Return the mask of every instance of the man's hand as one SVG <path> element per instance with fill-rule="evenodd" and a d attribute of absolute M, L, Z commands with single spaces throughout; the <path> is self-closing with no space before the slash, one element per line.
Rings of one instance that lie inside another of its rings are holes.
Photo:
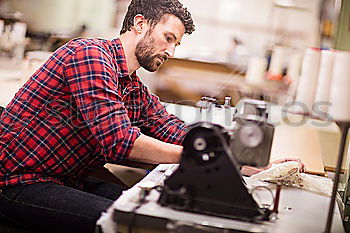
<path fill-rule="evenodd" d="M 269 169 L 272 165 L 273 164 L 277 164 L 292 161 L 299 162 L 300 172 L 305 172 L 305 165 L 300 159 L 294 158 L 287 158 L 285 159 L 280 159 L 270 162 L 266 167 L 260 168 L 253 167 L 249 166 L 243 166 L 241 170 L 242 175 L 250 176 L 258 173 L 264 170 L 265 170 Z"/>

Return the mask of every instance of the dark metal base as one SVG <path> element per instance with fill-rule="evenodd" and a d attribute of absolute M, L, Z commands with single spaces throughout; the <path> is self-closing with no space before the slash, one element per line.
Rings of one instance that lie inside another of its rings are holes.
<path fill-rule="evenodd" d="M 346 142 L 347 136 L 349 130 L 350 122 L 336 122 L 339 127 L 341 131 L 341 140 L 339 152 L 338 156 L 338 160 L 334 179 L 332 194 L 330 204 L 325 232 L 327 233 L 331 232 L 332 222 L 335 203 L 339 180 L 341 167 L 343 160 Z"/>

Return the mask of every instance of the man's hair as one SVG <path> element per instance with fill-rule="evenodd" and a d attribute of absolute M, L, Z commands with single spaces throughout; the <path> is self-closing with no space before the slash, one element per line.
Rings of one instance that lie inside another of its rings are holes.
<path fill-rule="evenodd" d="M 184 25 L 186 34 L 191 34 L 194 30 L 194 26 L 193 21 L 191 15 L 185 7 L 177 0 L 132 0 L 128 8 L 128 10 L 124 19 L 122 28 L 120 32 L 122 34 L 130 30 L 133 25 L 134 27 L 134 17 L 139 14 L 143 15 L 153 28 L 157 23 L 159 23 L 161 19 L 164 15 L 169 14 L 173 15 L 177 17 L 181 20 Z"/>

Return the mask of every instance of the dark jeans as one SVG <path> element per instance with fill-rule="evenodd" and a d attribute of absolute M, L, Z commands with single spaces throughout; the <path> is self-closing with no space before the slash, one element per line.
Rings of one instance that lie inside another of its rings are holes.
<path fill-rule="evenodd" d="M 94 232 L 96 223 L 102 212 L 106 210 L 122 193 L 126 188 L 119 185 L 92 178 L 86 181 L 86 189 L 82 191 L 69 187 L 52 183 L 40 183 L 10 187 L 0 188 L 0 223 L 14 224 L 33 231 L 34 232 L 43 232 L 47 233 L 54 232 L 64 233 L 68 232 L 72 232 L 76 233 L 81 232 L 85 233 Z"/>

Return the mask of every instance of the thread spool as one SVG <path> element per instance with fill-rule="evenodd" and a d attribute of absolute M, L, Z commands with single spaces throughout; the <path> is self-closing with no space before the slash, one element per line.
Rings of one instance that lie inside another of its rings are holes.
<path fill-rule="evenodd" d="M 329 95 L 333 69 L 334 59 L 334 54 L 335 54 L 334 50 L 322 50 L 321 53 L 320 65 L 318 79 L 317 87 L 315 95 L 314 106 L 315 107 L 317 106 L 317 110 L 315 109 L 314 109 L 313 113 L 317 116 L 322 118 L 326 118 L 326 116 L 328 109 L 328 105 L 324 103 L 329 102 Z"/>
<path fill-rule="evenodd" d="M 286 56 L 286 50 L 284 47 L 280 46 L 275 46 L 272 53 L 271 60 L 268 73 L 268 79 L 270 80 L 281 81 L 283 77 L 283 74 L 284 60 Z"/>
<path fill-rule="evenodd" d="M 265 58 L 263 57 L 252 57 L 249 62 L 247 71 L 246 76 L 246 80 L 248 83 L 255 84 L 260 84 L 264 82 L 265 80 L 265 74 L 267 66 L 267 62 Z"/>
<path fill-rule="evenodd" d="M 319 48 L 308 48 L 305 53 L 302 65 L 302 69 L 300 78 L 297 90 L 296 101 L 298 104 L 293 108 L 293 112 L 301 114 L 310 114 L 312 110 L 312 106 L 314 102 L 314 98 L 316 90 L 318 76 L 320 63 L 321 51 Z"/>
<path fill-rule="evenodd" d="M 336 51 L 334 56 L 334 60 L 332 76 L 330 93 L 330 97 L 329 99 L 331 104 L 329 107 L 328 113 L 332 116 L 333 120 L 337 121 L 346 122 L 350 122 L 350 102 L 349 104 L 350 96 L 350 90 L 349 92 L 350 84 L 350 51 Z"/>
<path fill-rule="evenodd" d="M 292 97 L 294 99 L 296 95 L 297 87 L 299 82 L 300 72 L 302 61 L 302 55 L 300 52 L 294 51 L 293 52 L 291 55 L 288 63 L 287 72 L 286 78 L 290 84 L 288 92 L 288 95 Z"/>

